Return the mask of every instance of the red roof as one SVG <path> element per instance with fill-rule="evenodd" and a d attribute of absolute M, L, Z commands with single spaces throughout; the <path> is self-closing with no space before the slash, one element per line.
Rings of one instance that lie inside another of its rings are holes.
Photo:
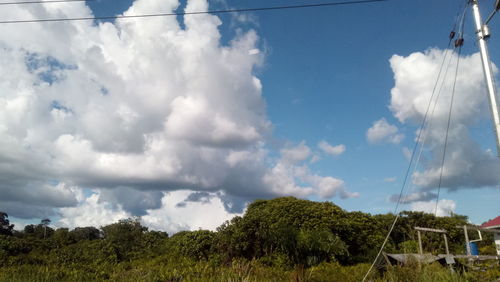
<path fill-rule="evenodd" d="M 487 228 L 496 226 L 500 227 L 500 216 L 497 217 L 481 225 L 482 228 Z"/>

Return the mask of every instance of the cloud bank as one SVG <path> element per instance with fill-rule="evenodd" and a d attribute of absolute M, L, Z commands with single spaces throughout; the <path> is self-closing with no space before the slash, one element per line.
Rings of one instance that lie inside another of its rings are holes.
<path fill-rule="evenodd" d="M 453 190 L 465 188 L 475 188 L 496 186 L 500 185 L 500 160 L 488 149 L 481 148 L 477 141 L 471 135 L 471 128 L 483 120 L 490 119 L 486 92 L 479 54 L 461 56 L 455 91 L 455 98 L 448 140 L 446 159 L 443 169 L 442 187 Z M 404 125 L 418 126 L 424 117 L 439 70 L 446 52 L 445 50 L 431 49 L 425 52 L 417 52 L 405 57 L 394 55 L 390 60 L 391 67 L 394 73 L 395 85 L 391 92 L 390 108 L 394 116 Z M 447 77 L 439 83 L 437 88 L 441 93 L 435 106 L 431 106 L 431 110 L 428 119 L 428 125 L 423 134 L 425 141 L 425 147 L 421 160 L 419 169 L 411 178 L 417 190 L 403 200 L 407 202 L 427 201 L 436 197 L 434 191 L 438 186 L 441 168 L 441 160 L 443 151 L 448 114 L 452 90 L 454 68 L 457 58 L 456 54 L 450 55 L 451 51 L 448 55 L 451 61 Z M 444 74 L 447 64 L 446 60 Z"/>
<path fill-rule="evenodd" d="M 229 43 L 223 45 L 218 27 L 223 23 L 217 16 L 198 15 L 181 18 L 181 24 L 175 16 L 94 24 L 89 21 L 11 25 L 0 25 L 0 93 L 0 194 L 0 206 L 13 217 L 28 218 L 62 215 L 61 224 L 106 224 L 100 221 L 86 222 L 80 217 L 91 212 L 110 220 L 125 216 L 141 216 L 153 226 L 161 221 L 158 217 L 194 203 L 210 202 L 222 206 L 227 214 L 240 213 L 248 200 L 288 195 L 302 197 L 317 195 L 326 198 L 335 196 L 350 197 L 358 195 L 346 190 L 341 179 L 314 174 L 304 162 L 312 155 L 305 143 L 283 148 L 279 157 L 272 157 L 265 144 L 272 132 L 272 122 L 267 118 L 261 83 L 255 72 L 265 60 L 263 52 L 259 51 L 259 37 L 254 30 L 239 30 Z M 82 3 L 57 3 L 49 5 L 14 6 L 0 11 L 0 16 L 6 20 L 13 19 L 66 17 L 92 17 L 92 11 Z M 128 15 L 175 11 L 180 3 L 176 0 L 138 0 L 123 14 Z M 185 12 L 208 10 L 208 3 L 204 0 L 188 0 Z M 174 203 L 169 202 L 169 194 L 179 190 L 198 192 Z M 344 149 L 339 147 L 325 147 L 327 153 L 338 154 Z M 84 197 L 81 192 L 82 188 L 98 191 Z M 174 208 L 167 208 L 166 203 L 172 204 Z"/>
<path fill-rule="evenodd" d="M 456 207 L 456 203 L 452 200 L 446 199 L 441 199 L 443 200 L 439 200 L 437 206 L 437 211 L 436 208 L 436 202 L 434 201 L 421 201 L 413 202 L 411 205 L 410 209 L 413 211 L 420 211 L 433 214 L 436 213 L 436 216 L 451 216 L 455 211 Z"/>

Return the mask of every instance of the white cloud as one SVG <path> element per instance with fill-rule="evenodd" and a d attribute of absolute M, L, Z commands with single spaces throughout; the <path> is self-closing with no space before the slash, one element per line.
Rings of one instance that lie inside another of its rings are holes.
<path fill-rule="evenodd" d="M 338 195 L 342 198 L 352 198 L 359 197 L 359 193 L 355 192 L 350 192 L 346 190 L 343 180 L 334 177 L 318 175 L 312 172 L 307 165 L 302 163 L 311 157 L 311 161 L 315 161 L 315 155 L 312 155 L 309 146 L 308 148 L 303 140 L 300 144 L 294 147 L 289 145 L 289 147 L 281 151 L 281 157 L 270 171 L 268 171 L 264 178 L 265 183 L 270 186 L 274 193 L 280 193 L 284 195 L 293 195 L 299 197 L 304 197 L 317 194 L 324 199 L 328 199 Z M 298 185 L 299 182 L 303 185 Z"/>
<path fill-rule="evenodd" d="M 317 154 L 313 154 L 313 155 L 310 160 L 310 163 L 316 163 L 321 160 L 321 157 Z"/>
<path fill-rule="evenodd" d="M 194 201 L 185 201 L 193 193 L 190 191 L 178 191 L 172 192 L 165 195 L 162 200 L 162 208 L 148 211 L 148 215 L 142 217 L 142 221 L 148 226 L 156 230 L 164 230 L 171 233 L 183 230 L 187 226 L 190 230 L 203 229 L 214 230 L 224 222 L 241 213 L 228 213 L 223 203 L 220 198 L 213 194 L 204 200 Z M 179 207 L 178 203 L 184 203 L 186 204 Z"/>
<path fill-rule="evenodd" d="M 256 55 L 260 53 L 260 50 L 255 48 L 256 49 L 253 49 L 249 50 L 249 55 Z"/>
<path fill-rule="evenodd" d="M 73 207 L 61 208 L 59 211 L 61 217 L 55 225 L 72 228 L 78 227 L 89 226 L 99 227 L 114 223 L 121 219 L 125 219 L 131 217 L 131 214 L 123 210 L 120 206 L 114 207 L 111 203 L 99 201 L 99 192 L 91 195 L 87 198 L 82 200 L 77 206 Z"/>
<path fill-rule="evenodd" d="M 405 158 L 406 159 L 409 161 L 410 161 L 412 155 L 412 151 L 407 147 L 403 147 L 402 150 L 403 155 Z"/>
<path fill-rule="evenodd" d="M 451 189 L 491 186 L 496 186 L 500 184 L 500 160 L 489 151 L 482 149 L 471 137 L 469 127 L 475 125 L 480 119 L 490 118 L 486 98 L 487 98 L 479 53 L 468 56 L 461 56 L 455 91 L 455 100 L 452 115 L 451 127 L 449 132 L 446 159 L 443 171 L 442 186 Z M 425 114 L 445 51 L 436 49 L 431 49 L 423 53 L 417 52 L 406 57 L 395 55 L 390 59 L 391 67 L 395 75 L 395 85 L 391 92 L 391 99 L 390 108 L 395 116 L 400 122 L 415 125 L 419 125 Z M 438 186 L 441 169 L 441 162 L 453 81 L 450 74 L 444 81 L 440 83 L 438 89 L 442 89 L 439 99 L 428 116 L 429 125 L 423 133 L 426 142 L 421 164 L 421 170 L 413 175 L 413 182 L 425 192 Z M 456 61 L 457 55 L 452 55 L 452 67 Z"/>
<path fill-rule="evenodd" d="M 340 154 L 344 153 L 346 149 L 345 145 L 342 144 L 334 146 L 330 145 L 327 141 L 323 140 L 318 143 L 318 147 L 324 152 L 327 154 L 334 156 L 340 155 Z"/>
<path fill-rule="evenodd" d="M 386 142 L 396 144 L 400 143 L 404 137 L 404 135 L 399 133 L 399 129 L 394 125 L 389 124 L 384 117 L 374 122 L 372 126 L 367 130 L 366 135 L 368 142 L 373 143 L 377 143 Z"/>
<path fill-rule="evenodd" d="M 424 116 L 434 87 L 441 63 L 445 54 L 445 50 L 431 49 L 423 53 L 419 52 L 413 53 L 406 57 L 395 55 L 390 59 L 390 63 L 395 75 L 395 86 L 391 91 L 391 101 L 390 108 L 393 112 L 395 117 L 401 122 L 410 121 L 414 123 L 420 123 Z M 479 55 L 478 53 L 470 56 L 462 56 L 460 64 L 461 66 L 458 73 L 456 89 L 456 110 L 455 121 L 460 122 L 472 123 L 480 117 L 486 116 L 482 111 L 484 104 L 486 95 L 477 95 L 477 93 L 484 93 L 484 81 Z M 449 106 L 449 100 L 451 96 L 451 88 L 454 83 L 450 72 L 442 88 L 443 89 L 440 100 L 431 118 L 445 123 L 447 117 Z M 453 64 L 456 60 L 456 55 L 453 55 Z M 467 101 L 470 103 L 463 103 Z"/>
<path fill-rule="evenodd" d="M 9 197 L 0 199 L 1 207 L 13 216 L 29 218 L 54 214 L 54 208 L 61 208 L 65 225 L 105 224 L 125 216 L 133 215 L 154 216 L 154 210 L 164 211 L 165 199 L 160 200 L 162 193 L 183 189 L 218 194 L 211 202 L 222 201 L 222 206 L 232 212 L 241 211 L 247 201 L 257 198 L 290 195 L 303 197 L 316 194 L 326 197 L 334 195 L 351 196 L 345 189 L 341 179 L 313 174 L 302 162 L 311 157 L 311 149 L 304 144 L 284 147 L 279 158 L 273 158 L 266 145 L 273 126 L 267 117 L 261 82 L 254 72 L 262 65 L 265 53 L 260 51 L 259 38 L 255 31 L 240 32 L 225 45 L 221 44 L 220 19 L 211 14 L 183 18 L 185 28 L 173 17 L 137 20 L 120 19 L 113 23 L 95 23 L 83 21 L 0 26 L 0 93 L 0 193 Z M 16 6 L 0 11 L 0 16 L 5 19 L 67 17 L 92 17 L 91 10 L 83 2 L 48 5 Z M 154 11 L 172 12 L 180 5 L 177 0 L 136 0 L 125 14 L 130 15 Z M 208 10 L 207 0 L 188 0 L 186 12 Z M 75 192 L 79 186 L 97 190 L 98 194 L 79 200 Z M 307 181 L 303 183 L 297 176 L 297 170 L 306 170 Z M 87 208 L 95 220 L 87 222 L 84 215 Z M 107 218 L 97 219 L 99 213 Z"/>
<path fill-rule="evenodd" d="M 456 203 L 452 200 L 446 199 L 441 199 L 443 200 L 439 200 L 437 207 L 437 216 L 450 216 L 455 211 L 456 207 Z M 436 202 L 434 201 L 420 201 L 412 203 L 410 209 L 413 211 L 420 211 L 434 214 L 436 210 Z"/>
<path fill-rule="evenodd" d="M 395 177 L 386 177 L 388 178 L 384 178 L 384 182 L 388 183 L 392 183 L 396 181 L 398 179 Z"/>
<path fill-rule="evenodd" d="M 289 145 L 281 150 L 282 159 L 287 162 L 294 163 L 301 162 L 311 157 L 311 150 L 309 147 L 305 145 L 305 141 L 302 141 L 299 145 L 292 147 Z"/>
<path fill-rule="evenodd" d="M 240 214 L 232 214 L 227 212 L 221 200 L 212 193 L 208 199 L 197 201 L 189 200 L 192 191 L 183 190 L 161 194 L 159 198 L 161 203 L 159 208 L 147 210 L 145 215 L 140 218 L 142 224 L 150 229 L 165 231 L 171 234 L 185 230 L 191 230 L 202 229 L 215 230 L 219 225 L 235 216 Z M 75 207 L 64 208 L 60 209 L 60 214 L 61 218 L 55 224 L 56 226 L 74 228 L 74 227 L 91 226 L 99 227 L 114 223 L 120 220 L 132 217 L 133 215 L 114 203 L 102 200 L 102 191 L 96 191 L 88 197 L 84 199 Z M 184 203 L 184 205 L 177 205 L 180 203 Z"/>

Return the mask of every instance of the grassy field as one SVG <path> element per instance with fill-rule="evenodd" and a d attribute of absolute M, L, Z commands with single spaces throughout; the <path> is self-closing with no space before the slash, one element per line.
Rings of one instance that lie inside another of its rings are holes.
<path fill-rule="evenodd" d="M 197 262 L 182 258 L 175 260 L 160 257 L 150 260 L 123 262 L 116 264 L 103 264 L 92 267 L 82 267 L 82 265 L 64 266 L 23 265 L 0 268 L 0 281 L 337 281 L 342 282 L 361 281 L 370 265 L 360 264 L 353 266 L 344 266 L 334 263 L 323 263 L 307 269 L 297 267 L 289 270 L 265 266 L 257 261 L 234 260 L 230 266 L 224 267 L 213 265 L 208 262 Z M 500 281 L 500 266 L 493 266 L 486 270 L 472 271 L 456 271 L 452 273 L 448 268 L 437 265 L 402 267 L 392 267 L 387 271 L 379 273 L 375 272 L 370 276 L 369 281 Z"/>

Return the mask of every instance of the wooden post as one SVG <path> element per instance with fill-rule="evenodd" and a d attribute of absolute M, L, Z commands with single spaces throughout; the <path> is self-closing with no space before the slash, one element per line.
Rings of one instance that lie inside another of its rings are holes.
<path fill-rule="evenodd" d="M 421 235 L 420 230 L 417 230 L 418 239 L 419 247 L 419 253 L 422 254 L 423 254 L 423 250 L 422 246 Z"/>
<path fill-rule="evenodd" d="M 494 241 L 496 248 L 498 257 L 499 255 L 500 257 L 500 232 L 496 233 L 494 233 Z"/>
<path fill-rule="evenodd" d="M 449 249 L 447 239 L 446 233 L 443 233 L 443 236 L 445 244 L 446 254 L 449 255 L 450 253 L 449 254 Z"/>
<path fill-rule="evenodd" d="M 471 255 L 471 252 L 469 239 L 467 230 L 467 226 L 465 224 L 463 227 L 465 239 L 466 241 L 466 253 L 467 255 Z"/>

